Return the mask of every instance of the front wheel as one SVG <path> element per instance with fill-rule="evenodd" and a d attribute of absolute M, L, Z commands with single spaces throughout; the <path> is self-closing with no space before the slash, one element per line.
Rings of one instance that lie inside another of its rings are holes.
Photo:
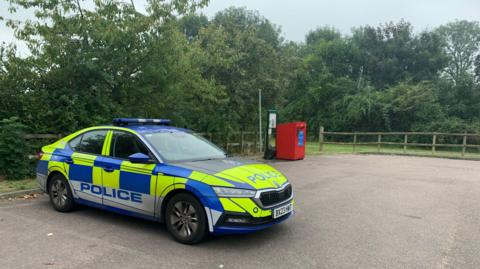
<path fill-rule="evenodd" d="M 55 174 L 52 178 L 49 183 L 49 195 L 52 206 L 58 211 L 62 212 L 66 212 L 71 211 L 74 207 L 74 203 L 73 196 L 68 183 L 66 179 L 60 174 Z"/>
<path fill-rule="evenodd" d="M 168 230 L 177 241 L 186 244 L 194 244 L 203 240 L 207 233 L 207 224 L 206 215 L 204 209 L 197 199 L 191 195 L 185 193 L 181 193 L 172 198 L 167 205 L 165 214 L 166 225 Z"/>

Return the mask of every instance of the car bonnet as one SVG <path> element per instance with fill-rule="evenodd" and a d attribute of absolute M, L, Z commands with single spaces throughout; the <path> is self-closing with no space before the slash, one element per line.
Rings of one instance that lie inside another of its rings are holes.
<path fill-rule="evenodd" d="M 278 188 L 284 185 L 288 180 L 282 173 L 269 165 L 251 160 L 249 160 L 238 158 L 227 158 L 223 159 L 217 159 L 176 163 L 175 166 L 184 168 L 201 173 L 213 176 L 217 179 L 220 180 L 233 187 L 249 189 L 261 189 Z M 216 185 L 213 182 L 208 184 Z M 206 180 L 207 184 L 210 181 Z"/>

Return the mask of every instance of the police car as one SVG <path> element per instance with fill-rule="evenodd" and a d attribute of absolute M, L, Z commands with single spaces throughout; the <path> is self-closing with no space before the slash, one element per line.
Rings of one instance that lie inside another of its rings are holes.
<path fill-rule="evenodd" d="M 286 177 L 271 166 L 253 161 L 228 157 L 221 149 L 195 133 L 185 129 L 169 126 L 170 120 L 121 118 L 113 120 L 113 126 L 101 126 L 88 128 L 81 130 L 42 148 L 37 167 L 37 180 L 40 186 L 49 196 L 54 209 L 61 212 L 71 211 L 77 203 L 133 216 L 163 222 L 175 239 L 182 243 L 191 244 L 201 241 L 208 233 L 219 234 L 245 233 L 267 228 L 288 218 L 293 214 L 293 196 L 292 188 Z"/>

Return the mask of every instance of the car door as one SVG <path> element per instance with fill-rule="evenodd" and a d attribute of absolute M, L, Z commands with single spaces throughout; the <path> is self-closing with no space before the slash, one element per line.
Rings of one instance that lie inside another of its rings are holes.
<path fill-rule="evenodd" d="M 68 175 L 69 181 L 76 197 L 81 199 L 100 204 L 102 204 L 102 176 L 101 169 L 95 166 L 95 162 L 101 155 L 105 144 L 108 131 L 106 130 L 92 130 L 81 134 L 73 139 L 68 143 L 73 152 L 70 159 L 65 164 Z"/>
<path fill-rule="evenodd" d="M 96 165 L 102 169 L 103 204 L 118 209 L 150 216 L 154 216 L 155 200 L 155 191 L 157 176 L 154 170 L 156 165 L 153 156 L 145 145 L 135 134 L 125 131 L 113 130 L 109 137 L 108 154 L 97 159 Z M 152 163 L 145 164 L 137 163 L 133 163 L 128 160 L 129 156 L 136 153 L 144 153 L 152 158 Z"/>

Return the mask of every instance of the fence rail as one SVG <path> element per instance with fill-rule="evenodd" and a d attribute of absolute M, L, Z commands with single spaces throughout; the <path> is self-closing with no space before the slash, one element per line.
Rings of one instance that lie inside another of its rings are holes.
<path fill-rule="evenodd" d="M 58 139 L 62 137 L 61 135 L 49 134 L 27 134 L 26 137 L 26 139 Z"/>
<path fill-rule="evenodd" d="M 240 132 L 234 132 L 229 134 L 221 133 L 208 133 L 204 132 L 198 133 L 200 135 L 222 147 L 229 153 L 242 154 L 240 155 L 256 154 L 260 152 L 260 148 L 258 136 L 258 132 L 242 131 Z M 38 142 L 33 146 L 35 151 L 39 150 L 42 143 L 37 143 L 46 140 L 54 140 L 59 139 L 64 136 L 58 134 L 27 134 L 25 139 L 32 141 L 32 140 Z"/>
<path fill-rule="evenodd" d="M 480 144 L 467 144 L 469 138 L 476 138 L 480 141 L 480 134 L 464 133 L 453 133 L 431 132 L 328 132 L 324 130 L 324 127 L 320 127 L 319 136 L 319 151 L 322 152 L 325 145 L 329 144 L 340 145 L 352 145 L 352 152 L 356 152 L 356 146 L 367 145 L 377 145 L 377 152 L 381 152 L 382 146 L 399 146 L 403 147 L 403 152 L 407 154 L 408 147 L 424 147 L 431 148 L 432 155 L 436 155 L 437 148 L 461 148 L 460 157 L 465 157 L 467 149 L 471 148 L 480 149 Z M 439 136 L 446 137 L 458 137 L 462 138 L 462 144 L 442 143 L 438 143 L 437 139 Z M 352 136 L 352 142 L 338 141 L 327 141 L 324 136 Z M 408 142 L 411 136 L 431 137 L 431 143 Z M 403 137 L 403 142 L 392 142 L 382 140 L 388 136 L 399 136 Z M 360 136 L 370 136 L 376 138 L 376 142 L 359 142 L 358 137 Z"/>

